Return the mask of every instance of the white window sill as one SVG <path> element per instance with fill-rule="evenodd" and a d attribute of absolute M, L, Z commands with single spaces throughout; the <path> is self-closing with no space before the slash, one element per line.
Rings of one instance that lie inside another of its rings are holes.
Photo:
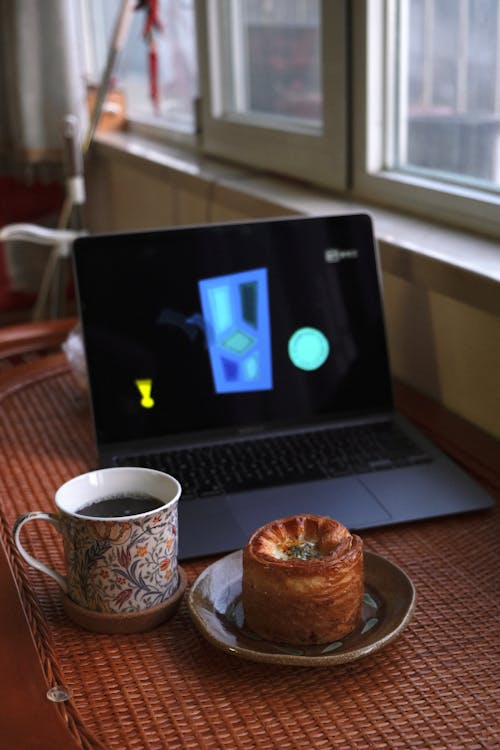
<path fill-rule="evenodd" d="M 301 214 L 310 215 L 367 212 L 372 216 L 384 271 L 500 317 L 500 242 L 418 219 L 393 211 L 331 195 L 305 185 L 207 158 L 185 148 L 166 145 L 126 132 L 98 133 L 94 146 L 100 153 L 119 158 L 139 160 L 144 169 L 164 170 L 181 185 L 195 181 L 209 184 L 214 190 L 231 191 L 233 199 L 241 204 L 242 213 L 256 201 L 269 207 L 269 215 Z"/>

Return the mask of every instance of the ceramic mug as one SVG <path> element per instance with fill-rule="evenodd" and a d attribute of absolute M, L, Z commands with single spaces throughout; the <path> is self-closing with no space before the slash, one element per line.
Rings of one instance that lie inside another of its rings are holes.
<path fill-rule="evenodd" d="M 179 581 L 177 558 L 178 513 L 177 509 L 181 488 L 179 482 L 172 476 L 148 468 L 125 467 L 98 470 L 75 477 L 61 486 L 55 494 L 55 504 L 59 513 L 30 512 L 19 517 L 14 526 L 14 537 L 17 548 L 27 563 L 54 578 L 71 600 L 81 607 L 94 612 L 123 614 L 140 612 L 160 605 L 176 592 Z M 60 574 L 28 553 L 20 541 L 21 530 L 29 521 L 49 521 L 62 534 L 67 575 Z M 153 509 L 130 515 L 121 515 L 120 502 L 127 502 L 126 497 L 145 495 L 158 501 Z M 112 517 L 97 517 L 83 514 L 84 507 L 103 499 L 113 499 L 115 506 Z"/>

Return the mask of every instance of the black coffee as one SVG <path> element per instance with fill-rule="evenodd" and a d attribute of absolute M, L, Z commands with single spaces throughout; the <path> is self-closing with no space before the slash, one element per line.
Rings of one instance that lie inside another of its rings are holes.
<path fill-rule="evenodd" d="M 150 495 L 135 493 L 126 493 L 119 495 L 114 495 L 93 501 L 79 508 L 76 512 L 80 515 L 102 518 L 126 517 L 143 513 L 157 509 L 163 506 L 165 503 Z"/>

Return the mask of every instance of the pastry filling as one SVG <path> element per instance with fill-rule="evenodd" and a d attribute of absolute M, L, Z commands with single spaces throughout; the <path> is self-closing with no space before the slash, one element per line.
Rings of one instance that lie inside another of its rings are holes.
<path fill-rule="evenodd" d="M 315 542 L 305 541 L 304 542 L 292 545 L 286 549 L 286 554 L 288 558 L 294 558 L 304 560 L 308 560 L 314 558 L 320 558 L 321 554 L 319 551 Z"/>
<path fill-rule="evenodd" d="M 281 560 L 293 559 L 308 560 L 315 558 L 321 558 L 322 556 L 316 541 L 306 540 L 290 540 L 286 542 L 278 545 L 269 545 L 268 552 L 274 557 Z"/>

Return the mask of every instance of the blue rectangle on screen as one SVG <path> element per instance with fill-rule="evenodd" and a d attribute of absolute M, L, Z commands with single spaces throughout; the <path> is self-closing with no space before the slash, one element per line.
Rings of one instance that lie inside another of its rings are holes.
<path fill-rule="evenodd" d="M 272 373 L 270 320 L 267 269 L 259 268 L 242 272 L 200 280 L 198 284 L 207 338 L 211 368 L 216 392 L 223 393 L 268 390 L 273 388 Z"/>

